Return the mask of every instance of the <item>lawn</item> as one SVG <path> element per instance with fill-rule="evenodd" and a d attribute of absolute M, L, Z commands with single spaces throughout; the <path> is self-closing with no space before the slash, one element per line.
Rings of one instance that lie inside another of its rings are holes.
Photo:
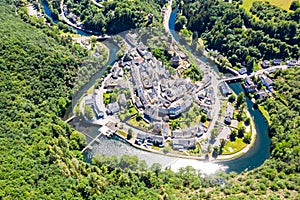
<path fill-rule="evenodd" d="M 267 121 L 270 126 L 270 118 L 269 113 L 265 110 L 263 106 L 259 105 L 258 107 L 260 111 L 264 117 Z"/>
<path fill-rule="evenodd" d="M 246 147 L 247 144 L 243 142 L 243 139 L 241 138 L 236 138 L 236 140 L 234 141 L 228 141 L 225 145 L 222 150 L 222 155 L 228 155 L 233 154 L 240 151 L 241 150 Z"/>
<path fill-rule="evenodd" d="M 143 119 L 139 121 L 137 121 L 136 117 L 134 117 L 130 119 L 127 121 L 128 124 L 134 127 L 137 127 L 138 128 L 147 130 L 149 126 L 149 124 L 145 121 Z"/>
<path fill-rule="evenodd" d="M 242 7 L 246 9 L 248 11 L 249 11 L 253 3 L 253 2 L 257 1 L 261 1 L 265 2 L 267 1 L 274 5 L 286 10 L 289 10 L 290 5 L 293 0 L 243 0 L 243 2 Z"/>
<path fill-rule="evenodd" d="M 118 134 L 119 134 L 124 137 L 126 138 L 127 137 L 127 133 L 121 130 L 117 130 Z"/>
<path fill-rule="evenodd" d="M 131 117 L 132 116 L 138 113 L 137 109 L 133 106 L 134 107 L 132 107 L 128 109 L 128 113 Z"/>
<path fill-rule="evenodd" d="M 94 86 L 93 86 L 87 90 L 87 94 L 92 94 L 94 90 Z"/>

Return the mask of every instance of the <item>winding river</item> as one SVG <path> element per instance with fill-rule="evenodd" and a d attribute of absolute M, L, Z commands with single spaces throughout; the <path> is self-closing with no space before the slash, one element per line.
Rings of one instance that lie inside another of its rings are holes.
<path fill-rule="evenodd" d="M 87 162 L 91 162 L 91 158 L 96 154 L 113 155 L 121 156 L 125 154 L 134 155 L 140 159 L 146 161 L 150 167 L 153 163 L 159 163 L 164 167 L 170 167 L 175 170 L 176 170 L 182 167 L 190 165 L 197 169 L 201 170 L 203 173 L 210 174 L 220 170 L 226 170 L 226 172 L 234 171 L 239 173 L 245 170 L 251 170 L 261 165 L 270 155 L 270 139 L 268 135 L 268 126 L 265 120 L 259 111 L 252 109 L 253 104 L 248 97 L 246 97 L 247 107 L 254 120 L 257 131 L 257 136 L 256 141 L 252 148 L 244 155 L 236 159 L 228 161 L 208 162 L 170 157 L 166 156 L 143 151 L 133 147 L 116 137 L 109 139 L 102 136 L 99 142 L 93 144 L 93 149 L 85 152 L 84 157 Z M 72 99 L 77 100 L 81 97 L 87 89 L 89 89 L 104 72 L 107 66 L 112 64 L 115 60 L 118 49 L 110 40 L 104 41 L 105 45 L 110 49 L 109 60 L 107 64 L 95 74 L 87 84 L 81 88 L 81 90 Z M 174 30 L 174 26 L 177 10 L 172 12 L 169 23 L 170 30 L 174 38 L 178 40 L 178 38 Z M 231 89 L 237 94 L 244 91 L 240 83 L 230 84 Z M 98 129 L 95 126 L 84 133 L 94 137 L 98 134 Z M 46 14 L 52 19 L 51 12 L 45 3 L 42 3 Z M 203 56 L 199 57 L 206 63 L 210 60 Z M 86 33 L 77 30 L 77 33 L 86 36 Z M 53 22 L 57 24 L 57 21 Z"/>
<path fill-rule="evenodd" d="M 240 157 L 233 160 L 218 162 L 227 166 L 227 172 L 234 171 L 239 173 L 245 170 L 250 170 L 255 168 L 261 165 L 270 155 L 270 138 L 268 134 L 268 125 L 265 119 L 262 115 L 258 109 L 254 110 L 252 101 L 245 95 L 246 99 L 247 107 L 254 121 L 256 127 L 257 133 L 256 140 L 254 144 L 248 152 Z M 176 17 L 178 9 L 177 7 L 171 14 L 169 23 L 170 31 L 174 39 L 178 41 L 179 39 L 177 32 L 174 30 Z M 246 94 L 241 84 L 242 83 L 232 83 L 228 86 L 237 94 L 243 92 Z M 202 55 L 201 54 L 200 59 L 205 62 L 208 62 L 208 58 Z"/>

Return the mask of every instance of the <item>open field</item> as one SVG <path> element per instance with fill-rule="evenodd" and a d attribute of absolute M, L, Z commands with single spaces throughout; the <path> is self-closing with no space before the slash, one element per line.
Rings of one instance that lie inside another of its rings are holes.
<path fill-rule="evenodd" d="M 290 5 L 293 0 L 243 0 L 243 2 L 242 7 L 246 9 L 248 11 L 249 11 L 253 3 L 253 2 L 257 1 L 261 1 L 265 2 L 267 1 L 274 5 L 275 5 L 286 10 L 289 10 Z"/>
<path fill-rule="evenodd" d="M 222 153 L 222 155 L 234 154 L 235 153 L 242 150 L 247 144 L 245 144 L 241 138 L 236 138 L 236 140 L 234 141 L 228 141 L 223 148 Z"/>

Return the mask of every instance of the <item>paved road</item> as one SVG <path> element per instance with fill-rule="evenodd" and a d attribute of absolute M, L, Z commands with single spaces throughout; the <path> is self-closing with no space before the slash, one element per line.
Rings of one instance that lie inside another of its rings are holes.
<path fill-rule="evenodd" d="M 167 7 L 164 15 L 164 19 L 163 23 L 164 27 L 167 32 L 170 32 L 169 27 L 169 21 L 172 10 L 172 0 L 170 0 L 168 1 L 168 5 Z"/>
<path fill-rule="evenodd" d="M 111 37 L 112 36 L 106 35 L 103 34 L 103 33 L 91 30 L 86 29 L 78 26 L 70 21 L 69 20 L 65 15 L 63 11 L 64 0 L 61 0 L 60 5 L 61 14 L 59 15 L 62 17 L 63 21 L 64 21 L 69 25 L 75 28 L 76 29 L 80 30 L 85 32 L 96 36 L 97 35 L 98 35 L 97 37 L 101 39 L 107 39 Z M 93 3 L 95 2 L 93 1 L 92 1 Z M 101 5 L 100 3 L 99 5 Z"/>
<path fill-rule="evenodd" d="M 101 8 L 105 8 L 104 7 L 103 5 L 96 2 L 96 0 L 91 0 L 93 4 L 94 3 L 97 7 Z"/>
<path fill-rule="evenodd" d="M 259 70 L 255 72 L 253 72 L 249 75 L 246 74 L 242 75 L 238 75 L 233 77 L 227 78 L 222 79 L 221 81 L 228 81 L 240 79 L 243 79 L 247 77 L 252 77 L 256 75 L 263 74 L 265 72 L 272 72 L 276 70 L 282 69 L 286 69 L 290 67 L 294 67 L 296 66 L 281 65 L 279 66 L 275 66 L 264 69 Z"/>

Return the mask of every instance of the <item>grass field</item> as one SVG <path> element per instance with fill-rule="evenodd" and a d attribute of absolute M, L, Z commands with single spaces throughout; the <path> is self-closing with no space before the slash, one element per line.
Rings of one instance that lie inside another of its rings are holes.
<path fill-rule="evenodd" d="M 264 107 L 259 105 L 258 107 L 264 117 L 267 121 L 270 126 L 270 118 L 269 114 L 264 108 Z"/>
<path fill-rule="evenodd" d="M 253 2 L 257 1 L 261 1 L 265 2 L 267 1 L 271 3 L 273 5 L 277 6 L 286 10 L 289 10 L 290 5 L 293 0 L 243 0 L 243 2 L 242 7 L 243 7 L 248 11 L 249 11 L 253 3 Z"/>
<path fill-rule="evenodd" d="M 141 129 L 147 130 L 147 129 L 149 125 L 147 122 L 142 119 L 143 120 L 137 121 L 136 117 L 134 117 L 130 119 L 127 121 L 128 124 L 134 127 L 137 127 Z"/>
<path fill-rule="evenodd" d="M 243 149 L 247 144 L 245 144 L 241 138 L 236 138 L 236 140 L 234 141 L 228 141 L 225 145 L 222 150 L 222 155 L 226 155 L 233 154 Z"/>
<path fill-rule="evenodd" d="M 117 130 L 117 132 L 121 135 L 126 138 L 127 137 L 127 133 L 121 130 Z"/>

